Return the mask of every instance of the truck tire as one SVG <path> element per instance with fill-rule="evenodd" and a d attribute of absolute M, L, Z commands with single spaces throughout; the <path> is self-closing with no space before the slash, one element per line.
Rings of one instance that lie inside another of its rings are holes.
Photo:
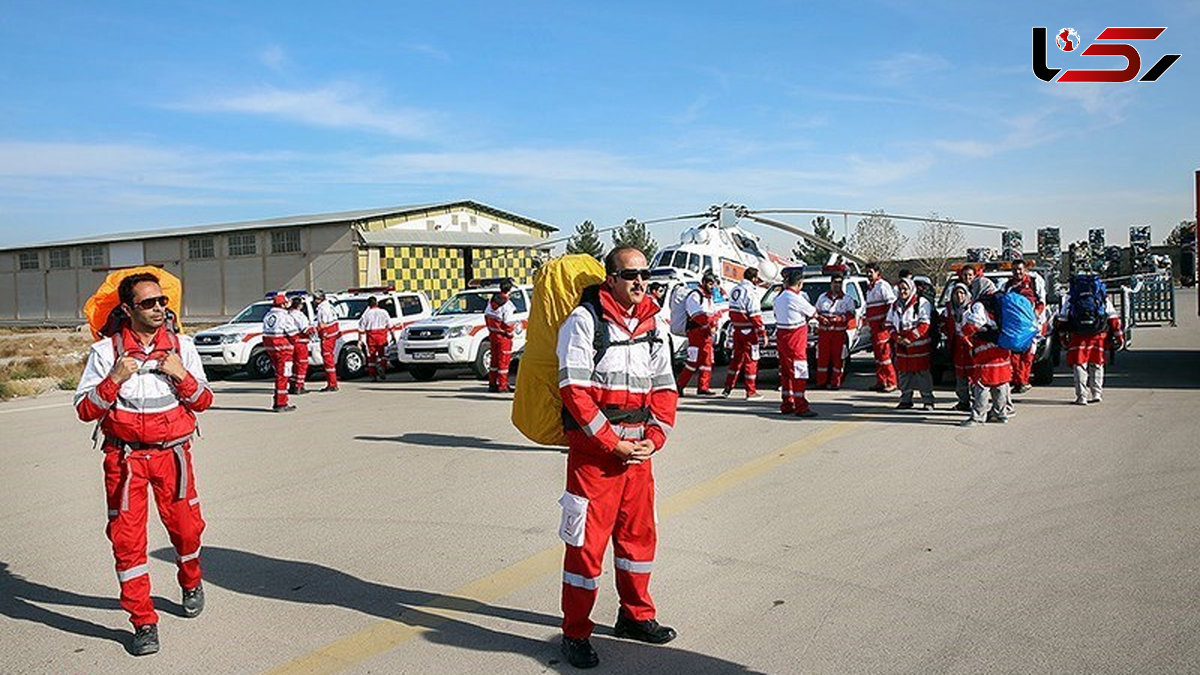
<path fill-rule="evenodd" d="M 727 322 L 722 330 L 720 330 L 715 338 L 714 351 L 714 365 L 720 366 L 724 366 L 728 365 L 732 357 L 732 353 L 727 347 L 727 341 L 730 336 L 730 324 Z"/>
<path fill-rule="evenodd" d="M 488 379 L 490 367 L 490 341 L 485 339 L 478 348 L 476 358 L 471 368 L 478 379 L 483 380 Z"/>
<path fill-rule="evenodd" d="M 407 369 L 415 380 L 425 382 L 433 380 L 437 370 L 436 366 L 425 364 L 408 364 Z"/>
<path fill-rule="evenodd" d="M 343 348 L 339 354 L 337 367 L 340 377 L 347 380 L 360 378 L 366 375 L 367 369 L 366 359 L 361 349 L 355 345 L 351 345 Z"/>
<path fill-rule="evenodd" d="M 265 348 L 260 346 L 253 349 L 245 366 L 245 370 L 249 376 L 255 379 L 266 379 L 274 377 L 274 366 Z"/>
<path fill-rule="evenodd" d="M 1040 361 L 1034 363 L 1031 374 L 1030 380 L 1031 384 L 1040 385 L 1038 386 L 1051 384 L 1054 377 L 1054 360 L 1048 355 Z"/>

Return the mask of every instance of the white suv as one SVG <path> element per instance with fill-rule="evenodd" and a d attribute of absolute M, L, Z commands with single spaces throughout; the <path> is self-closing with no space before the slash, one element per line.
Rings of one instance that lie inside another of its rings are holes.
<path fill-rule="evenodd" d="M 417 380 L 430 381 L 441 368 L 470 368 L 479 379 L 487 378 L 490 365 L 490 347 L 484 314 L 487 305 L 493 295 L 500 291 L 497 286 L 464 289 L 449 299 L 428 319 L 416 322 L 406 328 L 400 336 L 398 359 Z M 517 326 L 513 343 L 513 355 L 519 354 L 524 348 L 532 288 L 527 285 L 514 287 L 508 295 L 515 307 Z"/>
<path fill-rule="evenodd" d="M 849 330 L 848 351 L 851 355 L 860 351 L 870 350 L 872 346 L 870 328 L 865 319 L 865 297 L 869 281 L 864 276 L 846 273 L 843 284 L 844 291 L 856 304 L 855 327 Z M 773 364 L 779 360 L 775 338 L 775 318 L 773 308 L 774 300 L 783 289 L 783 285 L 778 283 L 771 286 L 763 297 L 762 309 L 764 325 L 768 336 L 768 344 L 760 351 L 761 361 Z M 829 290 L 832 277 L 819 266 L 807 266 L 805 272 L 814 276 L 805 276 L 803 290 L 814 305 L 821 294 Z M 808 340 L 809 361 L 813 361 L 818 337 L 815 320 L 809 325 Z M 791 268 L 784 268 L 783 273 L 787 272 Z"/>
<path fill-rule="evenodd" d="M 366 308 L 368 298 L 375 295 L 380 305 L 391 317 L 391 329 L 397 338 L 405 326 L 431 315 L 431 304 L 423 292 L 399 292 L 384 288 L 362 288 L 329 294 L 342 334 L 334 350 L 340 376 L 347 379 L 361 377 L 366 372 L 366 361 L 358 342 L 358 320 Z M 254 378 L 266 378 L 273 375 L 273 367 L 262 343 L 262 319 L 272 306 L 274 292 L 267 295 L 267 299 L 250 304 L 229 322 L 197 333 L 193 339 L 205 370 L 215 373 L 244 370 Z M 304 310 L 312 322 L 315 314 L 311 296 L 305 291 L 286 291 L 289 297 L 302 297 Z M 314 339 L 311 344 L 309 362 L 311 366 L 322 367 L 319 341 Z"/>

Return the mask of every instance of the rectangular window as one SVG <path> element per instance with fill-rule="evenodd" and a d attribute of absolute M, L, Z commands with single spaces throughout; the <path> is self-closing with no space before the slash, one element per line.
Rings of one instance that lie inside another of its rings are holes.
<path fill-rule="evenodd" d="M 422 309 L 422 304 L 418 296 L 400 296 L 400 300 L 401 314 L 404 316 L 409 316 L 421 313 Z"/>
<path fill-rule="evenodd" d="M 67 268 L 71 267 L 71 250 L 65 249 L 52 249 L 49 253 L 49 262 L 50 268 L 55 269 Z"/>
<path fill-rule="evenodd" d="M 257 239 L 256 234 L 249 233 L 247 234 L 231 234 L 227 236 L 228 250 L 228 256 L 242 256 L 257 255 Z"/>
<path fill-rule="evenodd" d="M 188 259 L 208 259 L 215 258 L 215 237 L 207 236 L 209 237 L 194 237 L 188 239 Z"/>
<path fill-rule="evenodd" d="M 91 245 L 81 247 L 81 266 L 86 267 L 101 267 L 105 266 L 104 255 L 104 247 L 100 245 Z"/>
<path fill-rule="evenodd" d="M 19 270 L 35 270 L 39 269 L 39 254 L 36 252 L 20 252 L 18 256 Z"/>
<path fill-rule="evenodd" d="M 271 246 L 272 254 L 279 254 L 296 253 L 301 251 L 300 235 L 300 231 L 295 229 L 271 231 Z"/>

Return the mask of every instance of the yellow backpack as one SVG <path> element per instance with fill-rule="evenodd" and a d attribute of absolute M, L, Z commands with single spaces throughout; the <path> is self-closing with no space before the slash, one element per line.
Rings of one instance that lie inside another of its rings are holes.
<path fill-rule="evenodd" d="M 563 432 L 562 405 L 559 389 L 559 368 L 556 350 L 558 331 L 564 320 L 579 304 L 584 289 L 605 281 L 604 267 L 595 258 L 586 254 L 573 254 L 552 259 L 540 267 L 535 276 L 525 349 L 520 362 L 511 419 L 515 427 L 530 440 L 543 445 L 566 446 L 567 442 Z"/>

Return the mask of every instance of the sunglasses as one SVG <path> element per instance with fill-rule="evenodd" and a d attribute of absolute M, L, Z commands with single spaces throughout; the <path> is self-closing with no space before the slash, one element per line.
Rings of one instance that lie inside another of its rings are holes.
<path fill-rule="evenodd" d="M 629 269 L 625 269 L 612 273 L 616 276 L 626 281 L 632 281 L 639 278 L 642 280 L 649 280 L 651 275 L 649 268 L 631 268 Z"/>
<path fill-rule="evenodd" d="M 167 307 L 169 303 L 169 299 L 166 295 L 162 296 L 148 298 L 135 302 L 134 304 L 144 310 L 152 310 L 156 305 L 162 307 Z"/>

